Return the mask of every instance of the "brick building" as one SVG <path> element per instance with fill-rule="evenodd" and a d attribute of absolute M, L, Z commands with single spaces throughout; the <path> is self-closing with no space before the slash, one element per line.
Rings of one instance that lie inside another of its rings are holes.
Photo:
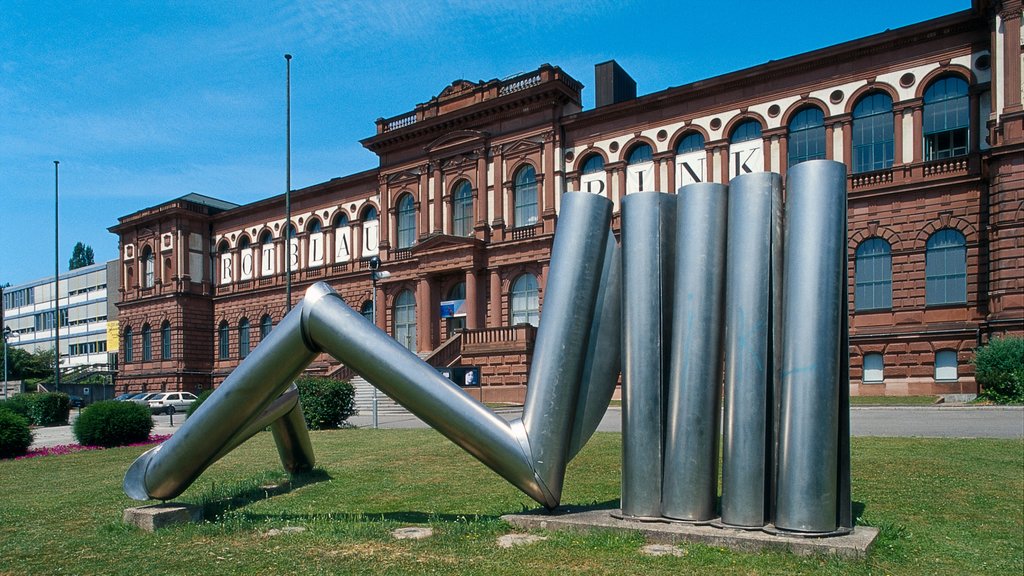
<path fill-rule="evenodd" d="M 761 169 L 784 173 L 791 164 L 814 158 L 836 158 L 849 166 L 849 256 L 852 391 L 856 394 L 937 394 L 975 391 L 970 362 L 973 349 L 995 335 L 1021 331 L 1024 320 L 1024 117 L 1021 82 L 1021 1 L 976 0 L 970 10 L 640 97 L 630 76 L 612 61 L 596 66 L 596 108 L 583 110 L 580 83 L 550 64 L 508 80 L 457 81 L 406 114 L 376 121 L 376 133 L 361 143 L 379 156 L 379 167 L 292 192 L 291 225 L 285 225 L 283 195 L 239 206 L 192 194 L 121 218 L 110 230 L 119 235 L 122 264 L 122 386 L 129 390 L 206 388 L 219 382 L 285 313 L 285 241 L 289 242 L 293 302 L 313 282 L 326 280 L 355 308 L 371 316 L 370 257 L 378 256 L 391 276 L 378 284 L 378 325 L 437 366 L 481 366 L 484 401 L 521 400 L 545 288 L 560 198 L 566 190 L 582 190 L 610 197 L 617 212 L 622 195 L 641 190 L 673 190 L 695 181 L 727 182 L 732 175 Z M 138 357 L 144 326 L 170 326 L 166 358 Z M 346 369 L 323 356 L 310 369 L 344 377 Z M 442 301 L 459 313 L 442 318 Z"/>

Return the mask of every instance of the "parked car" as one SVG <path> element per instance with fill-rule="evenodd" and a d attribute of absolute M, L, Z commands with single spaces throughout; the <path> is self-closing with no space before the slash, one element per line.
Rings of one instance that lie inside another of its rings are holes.
<path fill-rule="evenodd" d="M 123 393 L 113 398 L 114 401 L 125 401 L 132 397 L 136 395 L 136 393 Z"/>
<path fill-rule="evenodd" d="M 69 401 L 70 407 L 75 408 L 80 408 L 84 407 L 85 403 L 84 399 L 80 396 L 76 395 L 69 395 Z"/>
<path fill-rule="evenodd" d="M 148 405 L 148 400 L 161 393 L 155 392 L 148 393 L 145 392 L 141 393 L 137 393 L 127 400 L 144 405 Z"/>
<path fill-rule="evenodd" d="M 158 393 L 148 400 L 148 404 L 150 409 L 153 414 L 168 414 L 172 415 L 178 412 L 184 412 L 197 398 L 194 394 L 187 392 L 165 392 L 163 393 Z"/>

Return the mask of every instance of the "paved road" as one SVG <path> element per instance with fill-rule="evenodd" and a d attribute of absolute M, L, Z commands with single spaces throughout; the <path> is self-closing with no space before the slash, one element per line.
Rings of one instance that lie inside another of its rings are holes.
<path fill-rule="evenodd" d="M 851 409 L 851 435 L 856 436 L 919 437 L 998 438 L 1024 438 L 1024 407 L 1000 407 L 949 406 L 945 407 L 856 407 Z M 33 448 L 75 443 L 70 425 L 35 429 Z M 396 416 L 381 415 L 379 421 L 382 428 L 422 428 L 427 426 L 413 415 Z M 174 416 L 172 425 L 170 416 L 154 416 L 154 434 L 173 434 L 185 420 L 181 415 Z M 609 409 L 599 427 L 600 431 L 621 432 L 621 408 L 614 407 Z M 360 427 L 371 426 L 371 416 L 367 414 L 353 417 L 349 422 Z M 506 419 L 518 418 L 521 413 L 516 408 L 498 411 Z M 72 411 L 72 421 L 78 412 Z"/>

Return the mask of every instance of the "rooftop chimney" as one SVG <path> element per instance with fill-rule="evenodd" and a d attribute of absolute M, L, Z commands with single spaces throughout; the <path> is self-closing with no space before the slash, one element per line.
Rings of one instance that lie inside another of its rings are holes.
<path fill-rule="evenodd" d="M 636 98 L 636 83 L 625 70 L 620 67 L 614 59 L 595 65 L 596 107 L 600 107 Z"/>

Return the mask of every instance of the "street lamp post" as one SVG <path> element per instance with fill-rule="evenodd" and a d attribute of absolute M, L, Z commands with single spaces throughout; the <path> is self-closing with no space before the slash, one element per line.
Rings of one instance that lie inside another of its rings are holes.
<path fill-rule="evenodd" d="M 291 205 L 290 201 L 291 181 L 291 140 L 290 93 L 290 63 L 292 58 L 292 54 L 285 54 L 286 64 L 286 186 L 285 201 L 286 219 L 284 231 L 285 243 L 286 294 L 286 311 L 291 311 Z"/>
<path fill-rule="evenodd" d="M 9 326 L 5 326 L 3 330 L 4 363 L 4 388 L 3 395 L 5 401 L 8 397 L 8 368 L 7 355 L 8 340 L 12 331 Z"/>
<path fill-rule="evenodd" d="M 379 270 L 381 263 L 380 257 L 372 256 L 369 262 L 369 267 L 371 271 L 372 293 L 371 303 L 373 325 L 377 326 L 377 284 L 378 280 L 389 278 L 392 275 L 387 271 Z M 375 385 L 372 389 L 372 427 L 376 429 L 379 425 L 378 412 L 378 391 Z"/>
<path fill-rule="evenodd" d="M 55 172 L 55 255 L 54 300 L 54 316 L 53 320 L 54 338 L 54 392 L 58 392 L 60 380 L 59 365 L 60 358 L 59 337 L 59 322 L 60 318 L 59 309 L 59 160 L 54 160 Z"/>

